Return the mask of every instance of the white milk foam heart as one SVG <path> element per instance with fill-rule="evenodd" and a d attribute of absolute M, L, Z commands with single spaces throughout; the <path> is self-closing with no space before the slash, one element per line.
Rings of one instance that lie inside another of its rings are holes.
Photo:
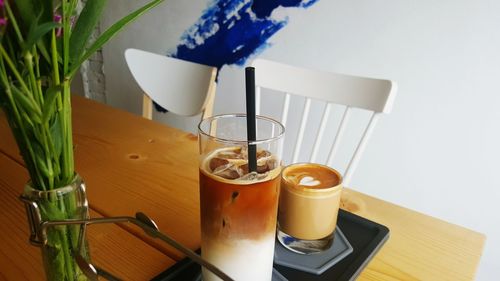
<path fill-rule="evenodd" d="M 309 186 L 315 186 L 320 184 L 321 182 L 317 180 L 316 181 L 313 177 L 307 176 L 306 176 L 302 178 L 299 183 L 300 185 Z"/>

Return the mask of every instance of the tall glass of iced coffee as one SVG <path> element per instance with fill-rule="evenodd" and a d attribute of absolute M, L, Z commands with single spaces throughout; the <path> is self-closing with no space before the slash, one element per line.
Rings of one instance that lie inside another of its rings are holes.
<path fill-rule="evenodd" d="M 278 156 L 282 146 L 283 126 L 278 122 L 269 118 L 257 116 L 256 125 L 257 141 L 247 141 L 246 130 L 246 115 L 220 115 L 203 120 L 199 126 L 200 169 L 199 167 L 200 187 L 201 231 L 201 257 L 219 268 L 235 280 L 272 280 L 272 271 L 280 180 L 280 160 Z M 249 172 L 248 155 L 249 145 L 256 147 L 257 170 Z M 204 268 L 202 272 L 204 281 L 221 280 Z"/>

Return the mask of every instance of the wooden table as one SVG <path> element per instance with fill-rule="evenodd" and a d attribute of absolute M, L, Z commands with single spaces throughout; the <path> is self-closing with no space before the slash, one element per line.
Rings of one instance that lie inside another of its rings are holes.
<path fill-rule="evenodd" d="M 156 221 L 161 230 L 192 249 L 198 249 L 200 242 L 197 156 L 197 136 L 79 97 L 74 97 L 73 105 L 76 169 L 86 181 L 92 216 L 134 215 L 137 210 L 143 211 Z M 341 201 L 344 209 L 385 225 L 391 229 L 390 239 L 362 273 L 358 280 L 473 280 L 483 250 L 485 239 L 484 235 L 366 195 L 347 188 Z M 28 243 L 28 228 L 23 206 L 18 199 L 28 175 L 8 127 L 4 115 L 0 113 L 0 280 L 41 280 L 43 275 L 39 250 Z M 127 225 L 103 225 L 89 227 L 89 238 L 94 263 L 128 280 L 148 280 L 161 272 L 183 257 L 180 253 L 160 242 L 144 235 L 141 230 Z"/>

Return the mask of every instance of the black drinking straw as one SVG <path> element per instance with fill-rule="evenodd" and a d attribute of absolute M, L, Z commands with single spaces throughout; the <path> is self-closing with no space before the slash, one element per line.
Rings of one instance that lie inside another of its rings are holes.
<path fill-rule="evenodd" d="M 256 140 L 256 114 L 255 110 L 256 106 L 255 97 L 255 67 L 246 67 L 245 70 L 246 94 L 247 128 L 248 154 L 248 158 L 249 172 L 256 172 L 257 168 L 256 145 L 250 143 Z"/>

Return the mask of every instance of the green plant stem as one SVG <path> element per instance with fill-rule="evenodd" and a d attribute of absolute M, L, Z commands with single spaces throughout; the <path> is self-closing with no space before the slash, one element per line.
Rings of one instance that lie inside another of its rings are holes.
<path fill-rule="evenodd" d="M 51 136 L 50 131 L 49 123 L 44 123 L 46 124 L 42 124 L 47 140 L 48 149 L 49 153 L 48 155 L 52 155 L 56 157 L 50 157 L 54 162 L 51 169 L 52 169 L 54 174 L 52 178 L 53 183 L 50 186 L 55 188 L 59 181 L 58 182 L 60 170 L 59 165 L 59 158 L 57 154 L 56 155 L 56 150 L 54 145 L 54 141 Z M 35 63 L 35 67 L 37 80 L 38 92 L 42 94 L 42 83 L 40 80 L 40 56 L 38 55 L 37 48 L 33 48 L 33 52 Z"/>
<path fill-rule="evenodd" d="M 21 31 L 20 30 L 18 24 L 10 7 L 9 1 L 4 1 L 6 10 L 10 21 L 11 22 L 15 32 L 20 44 L 21 44 L 24 42 Z"/>
<path fill-rule="evenodd" d="M 83 279 L 83 274 L 77 266 L 73 257 L 73 252 L 77 250 L 80 232 L 78 226 L 59 226 L 47 228 L 47 243 L 42 249 L 43 256 L 48 280 L 66 280 L 71 281 Z M 82 196 L 76 189 L 67 193 L 63 193 L 56 195 L 44 197 L 44 195 L 37 200 L 43 220 L 49 221 L 53 220 L 76 219 L 86 218 L 85 213 L 79 212 L 77 200 Z M 84 244 L 82 250 L 84 256 L 88 256 L 87 249 Z M 69 185 L 79 184 L 74 177 Z"/>
<path fill-rule="evenodd" d="M 56 37 L 55 30 L 52 30 L 51 39 L 51 55 L 52 67 L 53 73 L 52 71 L 53 77 L 53 82 L 56 86 L 60 84 L 59 72 L 58 59 L 58 55 Z"/>
<path fill-rule="evenodd" d="M 69 8 L 70 14 L 70 18 L 72 14 L 76 9 L 78 2 L 78 0 L 70 0 Z"/>
<path fill-rule="evenodd" d="M 64 137 L 64 142 L 62 154 L 63 165 L 62 170 L 62 181 L 65 182 L 70 181 L 74 175 L 74 164 L 72 138 L 71 109 L 69 78 L 65 77 L 63 83 L 62 102 L 61 123 Z M 68 7 L 67 0 L 62 0 L 62 9 L 63 13 L 62 17 L 63 31 L 63 73 L 68 72 L 69 62 L 69 50 L 71 23 L 71 17 L 73 12 L 71 9 L 71 2 Z"/>
<path fill-rule="evenodd" d="M 56 35 L 55 30 L 52 30 L 51 35 L 51 53 L 52 71 L 52 75 L 53 85 L 56 86 L 60 85 L 60 80 L 58 58 Z M 56 98 L 56 105 L 57 107 L 56 111 L 60 113 L 55 117 L 59 119 L 60 124 L 63 124 L 64 118 L 62 110 L 63 105 L 62 102 L 62 94 L 59 93 Z M 58 169 L 57 174 L 58 184 L 61 184 L 61 180 L 63 183 L 64 181 L 65 168 L 60 166 L 59 155 L 56 155 L 55 160 L 55 164 Z M 54 143 L 50 137 L 51 143 L 52 148 L 55 152 Z M 65 163 L 65 158 L 63 153 L 62 163 Z M 49 126 L 46 123 L 45 126 Z"/>
<path fill-rule="evenodd" d="M 59 233 L 60 235 L 60 240 L 63 246 L 62 249 L 63 252 L 68 280 L 74 280 L 73 259 L 72 255 L 70 253 L 73 247 L 70 246 L 70 241 L 72 240 L 69 226 L 61 226 Z M 65 216 L 64 218 L 71 218 L 72 212 L 74 210 L 67 210 L 65 204 L 65 200 L 71 199 L 69 198 L 73 196 L 69 196 L 69 197 L 62 200 L 58 201 L 59 209 Z"/>
<path fill-rule="evenodd" d="M 33 94 L 34 98 L 39 105 L 43 105 L 43 97 L 41 92 L 38 87 L 37 83 L 37 79 L 35 75 L 33 61 L 33 55 L 28 50 L 24 56 L 24 61 L 29 73 L 29 80 L 32 89 L 31 92 Z"/>
<path fill-rule="evenodd" d="M 40 62 L 40 57 L 38 54 L 37 49 L 35 46 L 33 49 L 34 60 L 35 62 L 35 72 L 37 80 L 36 81 L 37 86 L 38 90 L 39 93 L 43 93 L 41 79 L 40 71 L 40 67 L 39 60 Z"/>
<path fill-rule="evenodd" d="M 5 40 L 7 43 L 7 47 L 9 52 L 9 56 L 12 57 L 16 57 L 15 52 L 15 48 L 14 48 L 12 43 L 10 39 L 9 41 L 7 37 L 7 40 Z"/>
<path fill-rule="evenodd" d="M 51 48 L 51 56 L 53 68 L 53 73 L 52 71 L 53 77 L 53 84 L 56 86 L 60 85 L 60 78 L 58 60 L 58 55 L 56 37 L 55 31 L 53 29 L 52 33 Z M 62 109 L 62 100 L 61 96 L 63 95 L 58 95 L 56 99 L 57 105 L 57 111 L 61 111 Z"/>
<path fill-rule="evenodd" d="M 47 187 L 44 182 L 40 171 L 37 165 L 33 162 L 36 156 L 30 142 L 30 140 L 27 135 L 26 131 L 23 125 L 19 112 L 15 103 L 12 96 L 10 88 L 6 88 L 5 92 L 7 96 L 11 107 L 14 114 L 14 122 L 16 123 L 21 134 L 21 143 L 17 143 L 22 154 L 25 154 L 27 149 L 29 156 L 27 157 L 22 157 L 25 159 L 31 159 L 33 160 L 27 163 L 28 167 L 30 167 L 32 180 L 38 187 L 39 185 L 43 191 L 47 190 Z"/>
<path fill-rule="evenodd" d="M 71 108 L 70 85 L 70 80 L 66 78 L 63 82 L 63 90 L 62 99 L 63 105 L 61 115 L 60 113 L 62 123 L 61 123 L 63 130 L 64 137 L 65 135 L 62 156 L 63 154 L 63 173 L 62 177 L 64 182 L 71 181 L 74 176 L 74 164 L 72 132 L 71 115 Z"/>
<path fill-rule="evenodd" d="M 63 13 L 62 17 L 63 33 L 63 73 L 67 73 L 66 72 L 68 68 L 69 61 L 69 57 L 70 27 L 70 20 L 72 11 L 70 11 L 68 5 L 67 0 L 62 0 L 62 9 Z"/>
<path fill-rule="evenodd" d="M 54 181 L 51 186 L 56 189 L 60 184 L 60 167 L 59 158 L 56 152 L 54 141 L 50 132 L 50 128 L 48 123 L 43 123 L 45 124 L 42 124 L 45 134 L 47 141 L 47 145 L 49 153 L 48 155 L 52 155 L 53 157 L 48 157 L 49 159 L 51 158 L 55 162 L 54 163 L 51 167 L 53 174 L 53 181 Z"/>
<path fill-rule="evenodd" d="M 26 148 L 30 157 L 25 157 L 25 159 L 32 159 L 33 161 L 27 163 L 28 167 L 32 170 L 32 181 L 36 184 L 42 188 L 42 190 L 46 190 L 46 187 L 44 183 L 40 172 L 37 167 L 33 162 L 35 157 L 35 154 L 28 137 L 20 115 L 20 113 L 14 100 L 11 91 L 10 85 L 6 78 L 7 77 L 3 57 L 2 55 L 0 58 L 0 64 L 2 72 L 0 78 L 4 87 L 6 95 L 10 104 L 14 119 L 14 121 L 17 125 L 17 129 L 19 129 L 15 131 L 22 133 L 19 139 L 22 143 L 18 143 L 20 150 L 23 154 L 26 153 Z M 27 147 L 23 150 L 22 146 Z"/>
<path fill-rule="evenodd" d="M 52 155 L 49 145 L 49 139 L 50 133 L 43 124 L 35 126 L 34 130 L 38 130 L 39 135 L 41 139 L 40 143 L 44 151 L 45 156 L 41 161 L 45 161 L 46 170 L 46 174 L 47 182 L 49 189 L 55 188 L 54 183 L 54 172 L 52 162 L 50 155 Z M 36 100 L 38 104 L 42 105 L 44 101 L 41 91 L 39 91 L 37 80 L 34 69 L 33 61 L 33 57 L 32 53 L 28 51 L 24 56 L 24 61 L 29 73 L 29 78 L 31 85 L 33 95 Z"/>
<path fill-rule="evenodd" d="M 54 171 L 52 163 L 52 159 L 49 155 L 53 155 L 49 146 L 49 140 L 47 140 L 51 137 L 49 136 L 50 132 L 47 132 L 46 127 L 42 125 L 41 128 L 41 132 L 43 147 L 45 154 L 45 159 L 47 167 L 48 173 L 47 172 L 48 183 L 49 189 L 53 189 L 57 187 L 54 184 Z"/>
<path fill-rule="evenodd" d="M 2 44 L 1 46 L 0 44 L 0 52 L 4 59 L 14 75 L 21 86 L 22 89 L 27 93 L 31 92 L 30 91 L 30 90 L 22 78 L 22 77 L 17 70 L 17 69 L 7 53 Z"/>

